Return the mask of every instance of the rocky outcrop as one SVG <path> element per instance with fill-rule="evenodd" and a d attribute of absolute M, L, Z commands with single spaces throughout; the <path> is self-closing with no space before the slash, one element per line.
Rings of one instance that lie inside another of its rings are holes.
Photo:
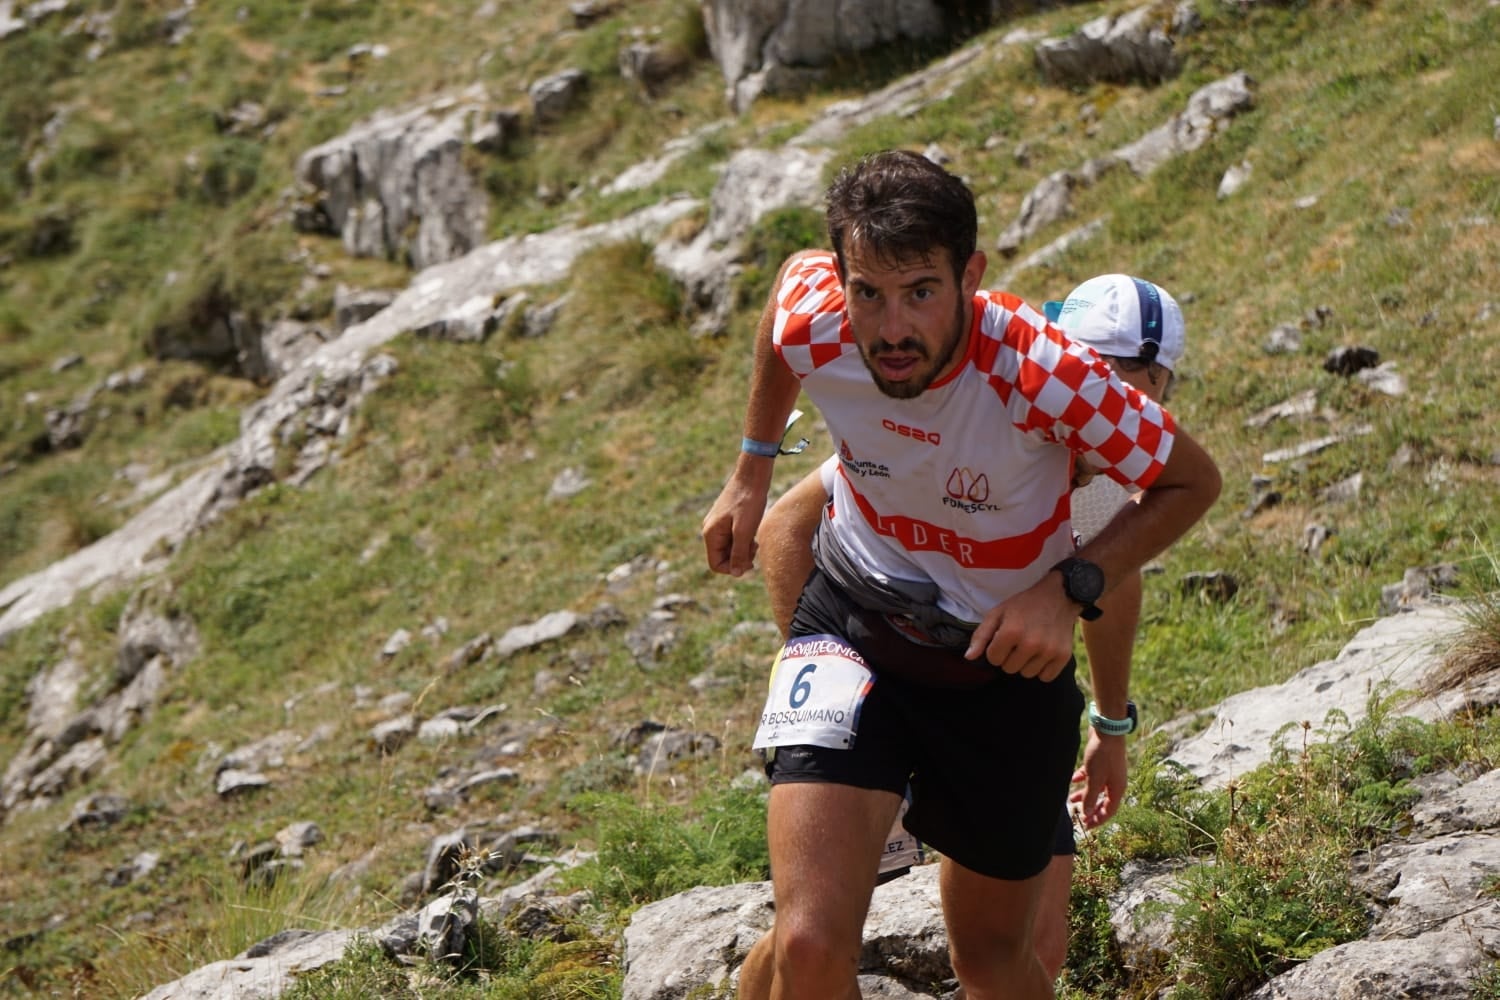
<path fill-rule="evenodd" d="M 29 624 L 47 612 L 65 606 L 81 593 L 104 591 L 159 572 L 188 533 L 229 467 L 226 452 L 220 451 L 206 458 L 200 466 L 187 470 L 180 482 L 155 500 L 118 530 L 33 574 L 19 578 L 0 589 L 0 639 Z"/>
<path fill-rule="evenodd" d="M 996 241 L 996 249 L 1005 256 L 1015 255 L 1024 242 L 1046 227 L 1071 214 L 1071 195 L 1075 189 L 1087 187 L 1121 163 L 1140 176 L 1146 176 L 1174 157 L 1198 148 L 1224 129 L 1235 116 L 1250 109 L 1254 104 L 1253 81 L 1241 71 L 1200 88 L 1190 98 L 1184 111 L 1131 143 L 1091 160 L 1074 170 L 1057 171 L 1038 183 L 1022 202 L 1016 217 Z"/>
<path fill-rule="evenodd" d="M 34 0 L 18 5 L 11 0 L 4 0 L 0 5 L 0 40 L 23 31 L 51 17 L 67 13 L 72 5 L 69 0 Z"/>
<path fill-rule="evenodd" d="M 1198 149 L 1226 128 L 1235 116 L 1254 107 L 1254 81 L 1245 72 L 1236 72 L 1194 92 L 1184 111 L 1134 142 L 1115 151 L 1113 155 L 1125 163 L 1139 176 L 1146 176 L 1175 156 Z"/>
<path fill-rule="evenodd" d="M 829 105 L 800 133 L 788 143 L 793 147 L 813 148 L 834 144 L 850 130 L 876 120 L 913 114 L 925 106 L 948 98 L 964 80 L 989 59 L 1002 58 L 1006 49 L 1027 41 L 1030 36 L 1023 35 L 1008 36 L 995 43 L 970 45 L 918 72 L 905 76 L 872 93 Z"/>
<path fill-rule="evenodd" d="M 343 930 L 295 930 L 260 943 L 232 958 L 204 966 L 178 980 L 157 987 L 145 995 L 141 1000 L 262 1000 L 280 995 L 292 982 L 297 974 L 309 972 L 341 959 L 350 945 L 358 936 L 358 932 Z"/>
<path fill-rule="evenodd" d="M 578 254 L 595 245 L 627 239 L 655 239 L 670 224 L 698 207 L 694 199 L 669 200 L 617 220 L 586 227 L 571 227 L 499 241 L 423 273 L 387 307 L 318 348 L 278 382 L 242 419 L 241 436 L 115 532 L 38 572 L 0 587 L 0 639 L 91 588 L 123 584 L 159 570 L 184 537 L 285 471 L 277 463 L 277 450 L 301 441 L 290 464 L 293 477 L 304 480 L 333 455 L 351 406 L 388 371 L 389 362 L 373 356 L 380 346 L 401 333 L 464 314 L 471 301 L 561 280 Z"/>
<path fill-rule="evenodd" d="M 1402 613 L 1382 618 L 1356 635 L 1335 658 L 1306 668 L 1278 686 L 1254 689 L 1228 698 L 1213 709 L 1207 727 L 1176 744 L 1170 758 L 1193 773 L 1207 787 L 1219 787 L 1266 762 L 1275 739 L 1289 720 L 1313 722 L 1308 738 L 1317 738 L 1326 716 L 1336 711 L 1352 726 L 1364 717 L 1370 692 L 1378 686 L 1394 692 L 1423 690 L 1425 679 L 1433 673 L 1447 643 L 1462 620 L 1450 606 L 1423 602 Z M 1450 716 L 1472 701 L 1500 704 L 1500 677 L 1483 679 L 1474 686 L 1414 698 L 1401 712 L 1428 721 Z M 1202 719 L 1182 719 L 1164 729 L 1177 733 Z"/>
<path fill-rule="evenodd" d="M 15 810 L 43 807 L 99 773 L 107 762 L 110 750 L 153 713 L 170 674 L 194 658 L 199 648 L 196 626 L 184 617 L 165 614 L 152 607 L 145 592 L 138 592 L 127 604 L 118 627 L 117 660 L 105 677 L 82 661 L 70 643 L 67 655 L 33 676 L 26 689 L 27 712 L 25 738 L 0 777 L 0 823 Z"/>
<path fill-rule="evenodd" d="M 1035 48 L 1036 64 L 1044 79 L 1057 86 L 1083 86 L 1097 81 L 1155 84 L 1176 76 L 1180 70 L 1180 61 L 1175 53 L 1174 38 L 1193 30 L 1198 23 L 1196 12 L 1189 4 L 1172 9 L 1168 3 L 1163 2 L 1135 9 L 1122 15 L 1104 15 L 1087 22 L 1071 35 L 1043 40 Z"/>
<path fill-rule="evenodd" d="M 471 92 L 400 112 L 382 112 L 338 137 L 306 151 L 298 160 L 296 174 L 308 193 L 295 218 L 300 230 L 340 235 L 348 252 L 356 256 L 383 257 L 407 263 L 419 270 L 463 255 L 483 243 L 489 202 L 463 162 L 464 151 L 505 115 L 490 105 L 479 92 Z"/>
<path fill-rule="evenodd" d="M 731 304 L 731 291 L 745 237 L 753 224 L 770 211 L 790 205 L 818 206 L 825 187 L 821 172 L 829 157 L 827 150 L 811 151 L 789 148 L 778 151 L 747 149 L 733 154 L 712 193 L 708 223 L 690 240 L 683 242 L 664 241 L 655 251 L 655 260 L 683 286 L 696 315 L 695 328 L 699 333 L 720 333 L 725 329 Z"/>
<path fill-rule="evenodd" d="M 480 917 L 505 927 L 497 932 L 514 939 L 557 939 L 557 924 L 564 918 L 575 919 L 588 901 L 579 894 L 557 895 L 551 889 L 560 873 L 588 859 L 588 855 L 571 852 L 556 856 L 515 854 L 510 869 L 523 862 L 538 868 L 533 876 L 488 896 L 485 886 L 456 885 L 415 909 L 398 914 L 380 927 L 331 930 L 289 929 L 261 941 L 232 958 L 207 964 L 176 980 L 154 988 L 141 1000 L 269 1000 L 282 994 L 300 976 L 342 959 L 350 948 L 363 941 L 376 944 L 391 960 L 408 963 L 422 958 L 453 965 L 461 965 L 466 947 L 471 947 Z"/>
<path fill-rule="evenodd" d="M 543 126 L 558 123 L 576 106 L 580 103 L 587 88 L 587 76 L 581 70 L 570 68 L 534 81 L 528 88 L 528 95 L 531 101 L 534 121 Z"/>
<path fill-rule="evenodd" d="M 788 93 L 805 87 L 837 55 L 861 51 L 890 42 L 935 38 L 946 32 L 944 6 L 930 0 L 842 0 L 838 3 L 793 0 L 704 0 L 702 7 L 710 49 L 726 79 L 726 97 L 733 109 L 742 113 L 761 93 Z"/>

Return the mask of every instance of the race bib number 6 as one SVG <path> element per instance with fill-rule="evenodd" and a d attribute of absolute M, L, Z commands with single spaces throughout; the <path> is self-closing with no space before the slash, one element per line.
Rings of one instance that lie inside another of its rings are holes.
<path fill-rule="evenodd" d="M 860 712 L 875 679 L 860 655 L 843 640 L 827 634 L 793 638 L 782 648 L 773 666 L 770 688 L 753 745 L 755 749 L 794 745 L 811 745 L 846 750 L 854 744 Z"/>

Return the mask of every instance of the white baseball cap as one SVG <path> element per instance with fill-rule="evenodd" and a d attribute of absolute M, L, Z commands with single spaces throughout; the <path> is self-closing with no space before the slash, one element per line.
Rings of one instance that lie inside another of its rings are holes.
<path fill-rule="evenodd" d="M 1047 318 L 1074 340 L 1087 345 L 1101 355 L 1154 361 L 1173 371 L 1185 350 L 1185 323 L 1178 303 L 1168 292 L 1152 282 L 1122 274 L 1108 274 L 1092 278 L 1078 285 L 1063 302 L 1047 302 L 1044 307 Z"/>

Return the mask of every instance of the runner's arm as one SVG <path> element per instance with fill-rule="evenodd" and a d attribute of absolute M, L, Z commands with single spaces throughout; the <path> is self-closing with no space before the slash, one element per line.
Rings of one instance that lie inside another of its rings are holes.
<path fill-rule="evenodd" d="M 1117 719 L 1125 718 L 1132 658 L 1142 599 L 1141 577 L 1138 572 L 1127 577 L 1098 602 L 1103 614 L 1098 620 L 1082 622 L 1083 641 L 1088 654 L 1093 697 L 1102 715 Z M 1089 828 L 1101 825 L 1114 815 L 1123 800 L 1127 783 L 1128 771 L 1125 737 L 1102 735 L 1090 728 L 1082 765 L 1073 777 L 1075 783 L 1082 782 L 1085 787 L 1071 794 L 1071 801 L 1081 804 L 1083 824 Z"/>
<path fill-rule="evenodd" d="M 1217 500 L 1222 480 L 1213 459 L 1185 432 L 1178 427 L 1167 462 L 1137 504 L 1127 504 L 1097 535 L 1075 553 L 1099 565 L 1104 572 L 1106 594 L 1184 534 Z M 965 655 L 971 660 L 982 656 L 1006 672 L 1048 681 L 1057 677 L 1071 657 L 1079 606 L 1065 595 L 1060 572 L 1047 571 L 1036 584 L 996 606 L 980 621 Z"/>
<path fill-rule="evenodd" d="M 775 459 L 740 452 L 728 481 L 703 521 L 702 533 L 708 564 L 713 571 L 738 576 L 753 568 L 756 533 L 765 510 Z M 779 271 L 758 324 L 750 389 L 743 429 L 744 436 L 762 442 L 780 442 L 800 390 L 800 381 L 775 353 L 773 337 L 779 291 L 789 267 L 807 251 L 790 256 Z"/>

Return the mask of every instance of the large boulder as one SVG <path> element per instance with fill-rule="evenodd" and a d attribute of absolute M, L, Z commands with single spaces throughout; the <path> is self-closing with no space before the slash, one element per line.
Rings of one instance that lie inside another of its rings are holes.
<path fill-rule="evenodd" d="M 949 29 L 944 5 L 931 0 L 728 0 L 703 0 L 702 8 L 709 46 L 726 79 L 728 100 L 735 111 L 744 111 L 760 93 L 785 92 L 805 81 L 808 73 L 826 67 L 839 55 L 866 50 L 882 44 L 939 37 Z"/>
<path fill-rule="evenodd" d="M 1180 69 L 1180 62 L 1174 50 L 1174 37 L 1192 28 L 1194 14 L 1191 8 L 1184 12 L 1175 12 L 1163 1 L 1116 16 L 1107 14 L 1087 22 L 1071 35 L 1043 40 L 1035 48 L 1036 64 L 1043 77 L 1054 85 L 1081 86 L 1097 81 L 1155 84 L 1176 76 Z"/>
<path fill-rule="evenodd" d="M 399 112 L 381 112 L 340 136 L 305 151 L 297 162 L 296 175 L 309 194 L 295 219 L 300 229 L 339 235 L 352 255 L 400 260 L 420 269 L 462 256 L 484 242 L 489 200 L 462 163 L 465 148 L 480 141 L 497 114 L 480 93 L 465 93 Z"/>
<path fill-rule="evenodd" d="M 657 263 L 684 286 L 692 309 L 696 314 L 695 331 L 717 335 L 727 330 L 732 285 L 747 234 L 756 222 L 768 213 L 787 206 L 819 206 L 824 190 L 823 171 L 830 155 L 827 151 L 787 148 L 777 151 L 750 149 L 737 151 L 726 165 L 712 194 L 707 224 L 688 241 L 663 240 L 653 254 Z"/>

